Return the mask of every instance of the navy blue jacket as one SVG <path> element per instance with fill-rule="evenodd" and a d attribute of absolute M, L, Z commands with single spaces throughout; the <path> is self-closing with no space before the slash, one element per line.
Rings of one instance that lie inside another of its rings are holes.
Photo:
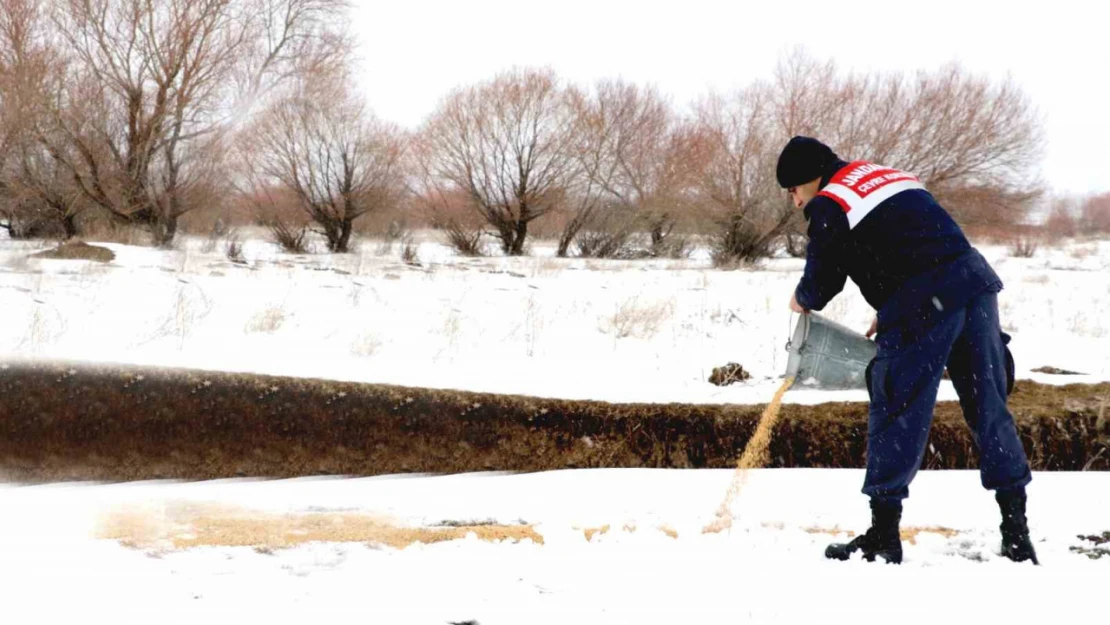
<path fill-rule="evenodd" d="M 869 304 L 877 311 L 878 325 L 877 344 L 893 349 L 919 338 L 949 313 L 960 309 L 973 297 L 989 289 L 1001 290 L 1002 282 L 982 255 L 972 247 L 960 228 L 944 208 L 926 190 L 907 190 L 893 196 L 878 206 L 851 230 L 844 210 L 833 199 L 818 195 L 804 208 L 809 238 L 805 271 L 795 291 L 795 298 L 803 308 L 819 311 L 844 288 L 846 278 L 851 278 Z"/>

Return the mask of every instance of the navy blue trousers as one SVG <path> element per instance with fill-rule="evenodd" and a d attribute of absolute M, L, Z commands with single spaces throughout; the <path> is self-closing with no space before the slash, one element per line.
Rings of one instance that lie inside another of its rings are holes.
<path fill-rule="evenodd" d="M 863 493 L 874 499 L 893 502 L 908 498 L 910 484 L 922 463 L 932 422 L 938 389 L 946 366 L 958 396 L 963 413 L 977 447 L 982 485 L 987 490 L 1014 490 L 1022 488 L 1031 481 L 1030 468 L 1012 416 L 1006 405 L 1008 392 L 1007 350 L 999 321 L 996 292 L 986 292 L 971 300 L 963 310 L 955 311 L 915 342 L 892 349 L 880 347 L 869 369 L 870 406 L 866 471 Z"/>

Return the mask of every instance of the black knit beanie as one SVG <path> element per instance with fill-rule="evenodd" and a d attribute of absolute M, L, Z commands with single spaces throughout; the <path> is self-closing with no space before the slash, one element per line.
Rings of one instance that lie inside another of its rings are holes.
<path fill-rule="evenodd" d="M 840 159 L 829 147 L 815 139 L 802 136 L 794 136 L 786 145 L 779 156 L 776 172 L 778 182 L 782 188 L 796 187 L 826 175 L 829 169 L 835 165 Z"/>

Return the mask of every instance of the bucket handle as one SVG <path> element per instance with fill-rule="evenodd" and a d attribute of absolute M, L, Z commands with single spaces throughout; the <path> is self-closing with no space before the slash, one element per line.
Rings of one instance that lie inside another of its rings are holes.
<path fill-rule="evenodd" d="M 789 319 L 788 334 L 788 339 L 785 346 L 785 351 L 790 352 L 793 345 L 793 333 L 795 325 L 794 318 L 795 313 L 790 311 Z M 803 336 L 802 338 L 803 344 L 808 340 L 809 326 L 808 322 L 804 325 L 803 332 Z M 802 317 L 806 316 L 803 312 Z"/>

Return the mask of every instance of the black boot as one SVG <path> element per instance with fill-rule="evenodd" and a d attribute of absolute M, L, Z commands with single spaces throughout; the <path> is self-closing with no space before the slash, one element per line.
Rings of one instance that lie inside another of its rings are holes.
<path fill-rule="evenodd" d="M 900 502 L 884 503 L 871 500 L 872 524 L 865 534 L 857 537 L 847 544 L 835 543 L 828 546 L 825 553 L 828 559 L 847 560 L 857 551 L 862 551 L 863 559 L 872 563 L 878 556 L 886 562 L 898 564 L 902 562 L 902 547 L 899 528 L 902 506 Z"/>
<path fill-rule="evenodd" d="M 1016 562 L 1031 560 L 1034 565 L 1039 565 L 1034 548 L 1030 539 L 1026 515 L 1026 495 L 1023 489 L 1016 491 L 997 491 L 996 497 L 1002 516 L 1002 521 L 1000 528 L 1002 535 L 1001 551 L 1002 555 Z"/>

